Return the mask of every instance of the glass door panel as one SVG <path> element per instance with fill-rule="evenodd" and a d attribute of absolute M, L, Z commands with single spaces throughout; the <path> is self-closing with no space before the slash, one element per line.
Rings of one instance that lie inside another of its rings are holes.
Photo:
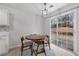
<path fill-rule="evenodd" d="M 63 47 L 61 48 L 67 49 L 73 51 L 73 13 L 71 13 L 67 14 L 60 16 L 56 17 L 58 18 L 52 19 L 51 24 L 51 33 L 52 37 L 51 35 L 52 39 L 52 42 L 58 46 Z"/>
<path fill-rule="evenodd" d="M 55 18 L 53 20 L 52 18 L 51 25 L 51 35 L 52 41 L 51 39 L 52 43 L 55 43 L 53 44 L 57 45 L 57 22 Z"/>

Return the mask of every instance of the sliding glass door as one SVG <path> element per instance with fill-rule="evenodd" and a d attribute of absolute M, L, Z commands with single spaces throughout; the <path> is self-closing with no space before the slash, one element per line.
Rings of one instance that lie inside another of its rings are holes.
<path fill-rule="evenodd" d="M 52 43 L 62 48 L 67 49 L 73 51 L 73 16 L 74 18 L 73 13 L 69 13 L 67 14 L 62 15 L 52 18 L 51 19 L 51 37 Z"/>

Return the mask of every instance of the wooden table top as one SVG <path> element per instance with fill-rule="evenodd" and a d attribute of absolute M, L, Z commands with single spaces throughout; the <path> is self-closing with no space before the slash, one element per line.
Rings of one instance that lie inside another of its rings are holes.
<path fill-rule="evenodd" d="M 45 35 L 35 34 L 30 34 L 32 35 L 28 35 L 24 38 L 31 40 L 42 39 L 46 38 L 45 37 Z"/>

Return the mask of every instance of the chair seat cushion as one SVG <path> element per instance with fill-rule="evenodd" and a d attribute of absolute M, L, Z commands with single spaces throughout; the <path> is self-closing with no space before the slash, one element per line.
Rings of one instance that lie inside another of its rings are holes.
<path fill-rule="evenodd" d="M 26 46 L 31 45 L 32 45 L 32 41 L 30 41 L 26 40 L 25 42 L 24 40 L 24 45 L 28 45 Z"/>
<path fill-rule="evenodd" d="M 47 44 L 49 42 L 45 41 L 43 42 Z"/>

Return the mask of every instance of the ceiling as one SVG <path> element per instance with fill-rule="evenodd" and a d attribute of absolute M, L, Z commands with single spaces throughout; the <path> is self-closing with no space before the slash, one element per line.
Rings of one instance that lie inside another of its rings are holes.
<path fill-rule="evenodd" d="M 59 8 L 60 8 L 68 4 L 69 3 L 47 3 L 46 8 L 48 9 L 48 13 L 50 13 L 58 9 Z M 44 9 L 44 7 L 43 3 L 39 4 L 40 3 L 36 4 L 35 4 L 40 12 L 42 12 L 40 11 Z M 51 5 L 52 5 L 54 6 L 50 8 Z"/>
<path fill-rule="evenodd" d="M 42 11 L 44 7 L 43 3 L 4 3 L 0 4 L 0 5 L 4 5 L 9 7 L 18 9 L 24 12 L 28 12 L 35 13 L 41 15 L 42 13 L 41 9 Z M 47 3 L 48 14 L 49 13 L 50 13 L 58 9 L 59 8 L 60 8 L 68 4 L 69 3 Z M 48 7 L 51 5 L 53 5 L 53 7 L 51 8 Z"/>

